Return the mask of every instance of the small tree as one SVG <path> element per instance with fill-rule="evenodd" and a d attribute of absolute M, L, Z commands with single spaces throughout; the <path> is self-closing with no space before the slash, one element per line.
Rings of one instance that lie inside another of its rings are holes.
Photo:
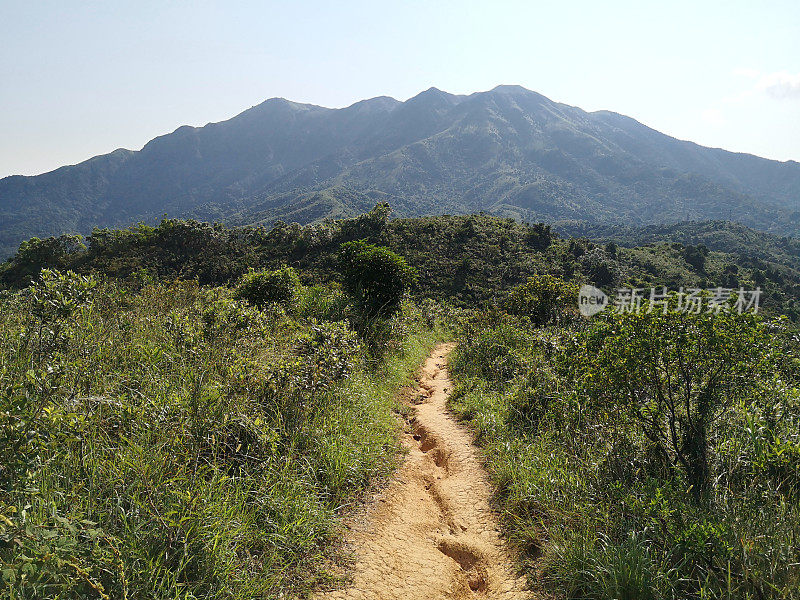
<path fill-rule="evenodd" d="M 416 272 L 403 257 L 386 248 L 368 244 L 364 239 L 341 244 L 339 259 L 344 289 L 354 300 L 362 314 L 368 318 L 377 316 L 387 318 L 396 312 L 402 300 L 416 280 Z"/>
<path fill-rule="evenodd" d="M 701 498 L 710 485 L 709 451 L 714 424 L 726 408 L 737 398 L 743 397 L 758 379 L 757 374 L 769 366 L 772 353 L 766 326 L 759 317 L 751 313 L 738 314 L 732 311 L 691 313 L 672 309 L 664 314 L 663 307 L 649 312 L 645 306 L 639 313 L 613 314 L 595 322 L 588 333 L 585 353 L 576 354 L 578 369 L 583 370 L 588 394 L 602 406 L 617 407 L 631 415 L 640 424 L 643 435 L 665 451 L 674 465 L 683 467 L 695 498 Z"/>
<path fill-rule="evenodd" d="M 706 259 L 709 253 L 708 249 L 705 245 L 701 244 L 695 247 L 690 245 L 685 248 L 684 253 L 684 260 L 698 271 L 703 273 L 706 263 Z"/>
<path fill-rule="evenodd" d="M 34 237 L 21 243 L 16 255 L 7 262 L 0 273 L 0 280 L 6 284 L 16 286 L 26 285 L 37 278 L 43 269 L 51 269 L 66 270 L 74 264 L 77 258 L 86 251 L 83 237 L 79 235 L 66 234 L 58 237 L 52 237 L 41 239 Z"/>
<path fill-rule="evenodd" d="M 529 317 L 535 325 L 542 326 L 552 323 L 560 323 L 575 317 L 577 310 L 578 287 L 575 285 L 549 275 L 540 275 L 528 278 L 527 282 L 512 289 L 502 304 L 502 308 L 510 314 Z"/>
<path fill-rule="evenodd" d="M 270 303 L 277 303 L 288 307 L 294 303 L 300 283 L 298 276 L 292 267 L 285 266 L 273 271 L 255 271 L 251 269 L 242 277 L 236 291 L 236 297 L 244 300 L 253 305 L 261 308 Z"/>
<path fill-rule="evenodd" d="M 524 237 L 525 243 L 530 247 L 536 250 L 544 251 L 552 244 L 552 233 L 549 226 L 542 223 L 531 225 L 528 226 Z"/>

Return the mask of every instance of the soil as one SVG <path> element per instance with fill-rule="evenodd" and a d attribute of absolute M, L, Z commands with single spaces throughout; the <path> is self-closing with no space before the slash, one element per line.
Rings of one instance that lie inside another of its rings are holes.
<path fill-rule="evenodd" d="M 516 573 L 513 554 L 501 536 L 497 518 L 490 505 L 492 489 L 470 434 L 446 410 L 447 397 L 453 386 L 447 370 L 447 359 L 453 344 L 438 345 L 421 368 L 418 378 L 419 387 L 411 400 L 413 415 L 403 441 L 409 452 L 393 480 L 375 499 L 358 523 L 351 523 L 346 543 L 354 558 L 348 584 L 344 588 L 315 594 L 316 600 L 351 599 L 376 600 L 496 598 L 509 599 L 533 598 L 525 588 L 525 580 Z"/>

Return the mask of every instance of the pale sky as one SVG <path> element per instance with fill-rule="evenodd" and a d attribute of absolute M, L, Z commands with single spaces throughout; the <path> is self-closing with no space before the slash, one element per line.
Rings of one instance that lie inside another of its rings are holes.
<path fill-rule="evenodd" d="M 607 109 L 623 113 L 674 137 L 781 160 L 800 160 L 800 1 L 648 1 L 452 2 L 439 0 L 396 2 L 367 1 L 297 2 L 135 0 L 131 1 L 0 0 L 0 175 L 37 174 L 119 148 L 139 149 L 149 140 L 185 124 L 199 125 L 226 119 L 272 96 L 338 108 L 365 98 L 388 94 L 402 101 L 432 86 L 454 93 L 482 92 L 499 84 L 518 84 L 557 100 L 589 110 Z"/>

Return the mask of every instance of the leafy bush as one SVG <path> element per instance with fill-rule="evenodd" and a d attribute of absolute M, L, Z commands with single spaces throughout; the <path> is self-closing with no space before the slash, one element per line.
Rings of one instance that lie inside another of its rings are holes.
<path fill-rule="evenodd" d="M 552 323 L 562 323 L 575 318 L 577 313 L 577 305 L 578 289 L 575 284 L 569 283 L 549 275 L 542 275 L 529 278 L 527 282 L 511 290 L 501 306 L 512 315 L 529 317 L 535 325 L 542 326 Z"/>
<path fill-rule="evenodd" d="M 296 299 L 300 285 L 299 277 L 292 267 L 284 266 L 276 270 L 270 271 L 256 271 L 252 269 L 241 278 L 236 290 L 236 296 L 257 307 L 263 307 L 271 303 L 276 303 L 288 307 L 292 306 Z"/>
<path fill-rule="evenodd" d="M 376 246 L 361 240 L 345 243 L 340 247 L 339 262 L 345 291 L 354 299 L 361 312 L 367 317 L 389 317 L 399 309 L 401 302 L 416 281 L 416 272 L 402 257 L 386 248 Z"/>
<path fill-rule="evenodd" d="M 588 334 L 585 351 L 575 351 L 576 369 L 585 380 L 588 393 L 600 406 L 614 406 L 627 411 L 637 420 L 648 439 L 671 457 L 673 464 L 684 469 L 693 493 L 698 496 L 708 489 L 710 478 L 708 452 L 715 433 L 711 429 L 723 410 L 736 400 L 754 391 L 754 384 L 770 367 L 774 370 L 773 350 L 762 322 L 752 313 L 667 311 L 658 308 L 595 320 Z"/>
<path fill-rule="evenodd" d="M 297 351 L 303 360 L 303 366 L 300 370 L 300 375 L 303 387 L 310 390 L 316 390 L 329 387 L 351 374 L 357 365 L 356 361 L 361 351 L 361 345 L 355 333 L 350 330 L 345 323 L 319 323 L 313 322 L 308 333 L 299 340 Z"/>
<path fill-rule="evenodd" d="M 215 224 L 165 219 L 156 228 L 142 223 L 125 229 L 94 229 L 85 250 L 74 240 L 58 238 L 44 243 L 43 252 L 30 250 L 40 244 L 34 240 L 20 256 L 0 265 L 0 285 L 15 288 L 27 286 L 43 267 L 86 274 L 96 273 L 133 283 L 135 287 L 157 281 L 196 279 L 202 285 L 231 285 L 250 268 L 273 270 L 289 263 L 302 272 L 304 283 L 327 284 L 340 277 L 334 257 L 341 244 L 360 238 L 403 256 L 421 275 L 413 292 L 463 307 L 473 307 L 503 297 L 509 290 L 537 274 L 548 273 L 565 280 L 581 277 L 602 286 L 630 283 L 635 286 L 704 287 L 709 282 L 730 287 L 762 287 L 763 308 L 789 316 L 794 321 L 800 320 L 800 266 L 796 242 L 723 222 L 687 223 L 626 230 L 616 226 L 560 224 L 561 229 L 619 238 L 619 247 L 597 244 L 586 239 L 561 239 L 545 225 L 532 225 L 486 215 L 444 216 L 388 220 L 389 208 L 380 204 L 371 212 L 355 218 L 305 226 L 276 222 L 271 231 L 259 226 L 228 228 Z M 694 244 L 691 250 L 705 257 L 701 271 L 685 261 L 686 246 L 675 241 Z M 730 273 L 730 265 L 737 265 L 738 273 Z"/>

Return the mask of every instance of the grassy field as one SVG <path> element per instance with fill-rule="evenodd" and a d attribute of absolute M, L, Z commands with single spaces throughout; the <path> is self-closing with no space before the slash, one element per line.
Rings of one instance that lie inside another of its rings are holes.
<path fill-rule="evenodd" d="M 339 518 L 375 478 L 390 474 L 398 455 L 395 395 L 441 334 L 417 308 L 407 303 L 385 323 L 369 349 L 348 325 L 349 302 L 336 287 L 301 287 L 292 303 L 255 308 L 236 298 L 231 289 L 199 287 L 195 281 L 149 285 L 136 290 L 82 276 L 47 271 L 34 286 L 0 298 L 0 381 L 3 397 L 0 407 L 0 525 L 1 597 L 21 599 L 62 598 L 261 598 L 303 592 L 324 576 L 321 559 L 338 536 Z"/>

